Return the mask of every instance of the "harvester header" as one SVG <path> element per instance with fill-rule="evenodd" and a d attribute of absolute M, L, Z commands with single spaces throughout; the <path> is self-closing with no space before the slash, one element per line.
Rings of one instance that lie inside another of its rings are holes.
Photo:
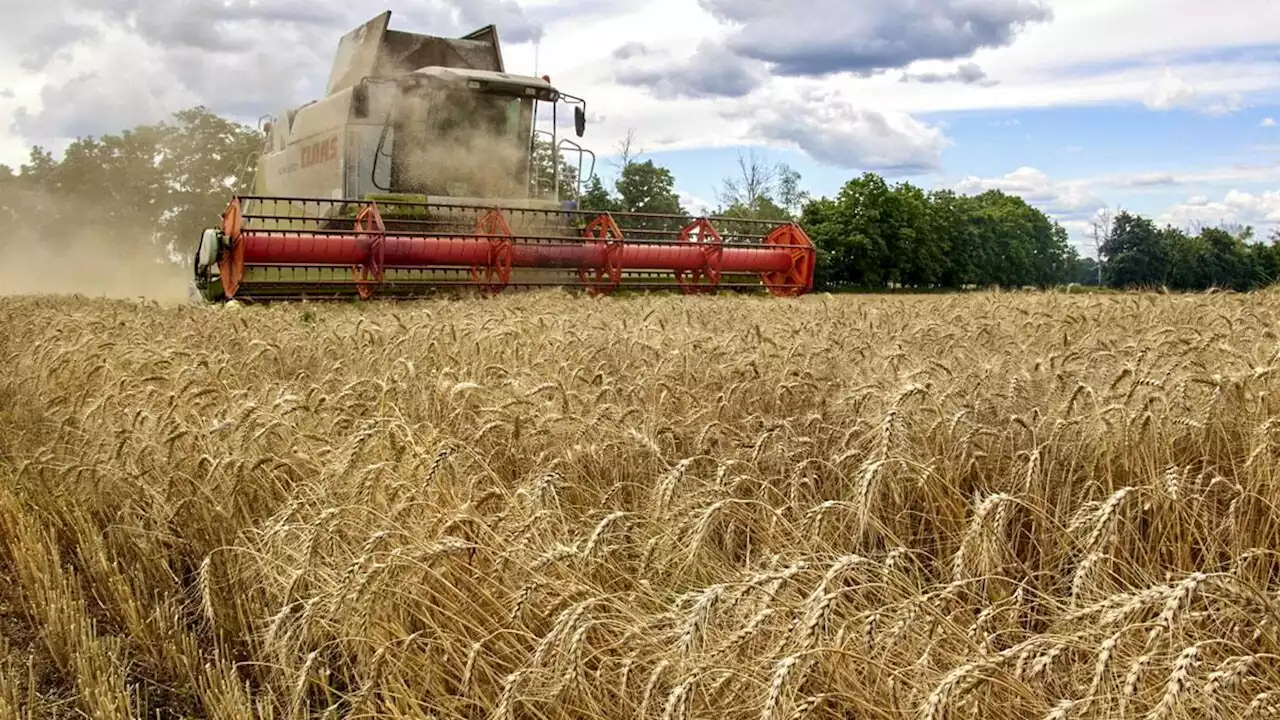
<path fill-rule="evenodd" d="M 677 288 L 689 293 L 726 289 L 764 289 L 777 296 L 795 296 L 811 291 L 816 253 L 807 235 L 795 224 L 725 218 L 594 212 L 579 207 L 583 180 L 594 172 L 594 155 L 569 138 L 560 138 L 560 105 L 572 107 L 574 133 L 582 138 L 586 125 L 586 103 L 553 85 L 550 79 L 507 73 L 496 28 L 491 25 L 456 39 L 390 30 L 387 11 L 341 38 L 324 97 L 268 120 L 250 194 L 231 198 L 219 226 L 204 231 L 195 258 L 195 288 L 205 300 L 363 297 L 414 297 L 442 287 L 472 287 L 495 293 L 509 287 L 580 287 L 599 294 L 624 289 Z M 538 129 L 538 114 L 545 104 L 551 112 L 550 130 Z M 577 155 L 577 181 L 569 182 L 561 169 Z M 591 172 L 581 172 L 589 156 Z"/>

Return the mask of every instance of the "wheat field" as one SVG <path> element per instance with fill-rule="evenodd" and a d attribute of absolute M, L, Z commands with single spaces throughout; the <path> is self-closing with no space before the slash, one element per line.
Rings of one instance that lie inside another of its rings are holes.
<path fill-rule="evenodd" d="M 484 720 L 814 720 L 842 718 L 1232 718 L 1274 715 L 1280 705 L 1280 481 L 1279 296 L 998 294 L 934 297 L 811 296 L 794 301 L 720 297 L 581 298 L 552 292 L 396 305 L 288 305 L 215 309 L 72 297 L 0 297 L 0 624 L 0 709 L 7 718 L 420 718 Z"/>

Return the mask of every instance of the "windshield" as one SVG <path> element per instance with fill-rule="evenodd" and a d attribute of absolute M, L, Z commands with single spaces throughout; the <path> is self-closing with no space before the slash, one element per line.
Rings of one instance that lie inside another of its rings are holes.
<path fill-rule="evenodd" d="M 423 92 L 428 102 L 405 103 L 413 106 L 418 112 L 402 115 L 396 129 L 395 155 L 398 159 L 393 165 L 393 182 L 407 191 L 456 197 L 494 198 L 514 198 L 527 196 L 528 150 L 531 136 L 533 100 L 525 97 L 493 94 L 458 88 L 437 88 Z"/>
<path fill-rule="evenodd" d="M 443 95 L 437 129 L 444 136 L 454 138 L 471 134 L 482 134 L 487 137 L 511 137 L 513 132 L 519 129 L 523 98 L 473 92 L 453 91 Z"/>

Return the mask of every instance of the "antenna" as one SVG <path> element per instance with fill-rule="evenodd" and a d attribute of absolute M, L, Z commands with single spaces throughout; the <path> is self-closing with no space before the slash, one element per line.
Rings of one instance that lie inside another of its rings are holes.
<path fill-rule="evenodd" d="M 535 47 L 534 70 L 533 74 L 535 78 L 538 76 L 539 64 L 540 48 L 541 40 L 540 38 L 534 42 Z"/>

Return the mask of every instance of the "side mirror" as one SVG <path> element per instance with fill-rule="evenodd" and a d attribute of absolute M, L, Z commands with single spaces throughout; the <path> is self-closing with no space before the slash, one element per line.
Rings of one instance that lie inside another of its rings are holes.
<path fill-rule="evenodd" d="M 578 137 L 583 137 L 585 131 L 586 121 L 585 111 L 581 105 L 577 105 L 574 110 L 575 130 Z"/>

